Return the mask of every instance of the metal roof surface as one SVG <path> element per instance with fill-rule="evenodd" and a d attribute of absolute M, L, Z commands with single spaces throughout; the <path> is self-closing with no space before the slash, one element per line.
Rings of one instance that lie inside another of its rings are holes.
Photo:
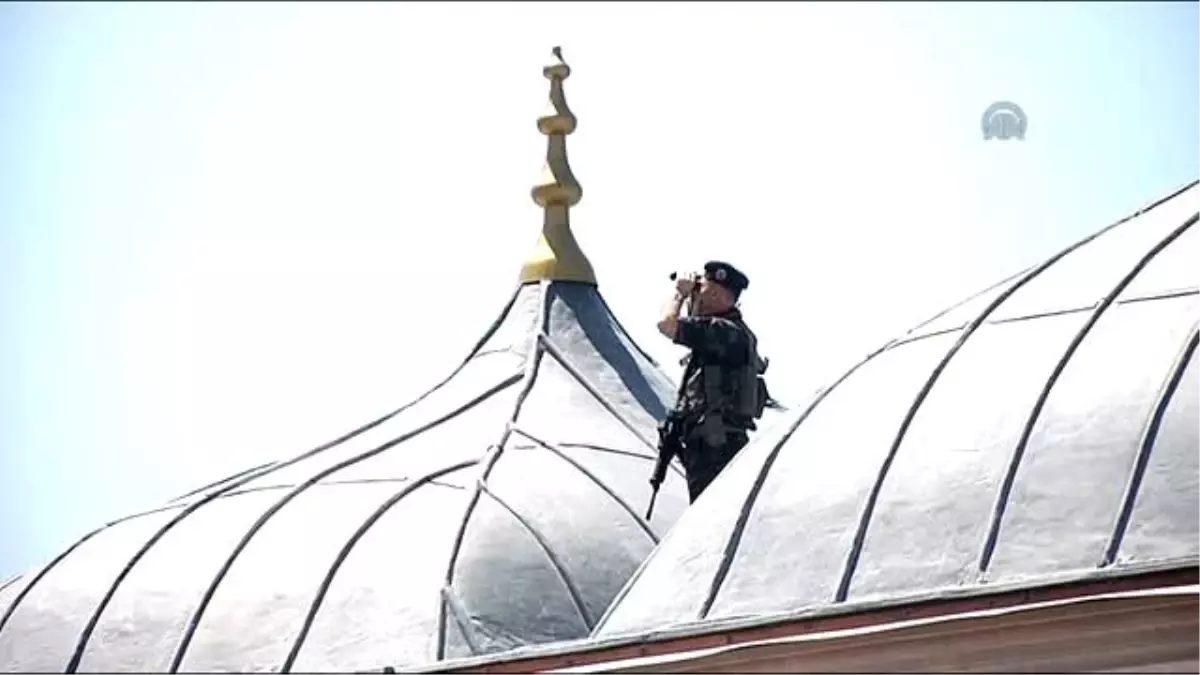
<path fill-rule="evenodd" d="M 592 635 L 599 639 L 718 625 L 726 622 L 870 603 L 901 604 L 915 599 L 989 592 L 989 588 L 1039 585 L 1097 573 L 1118 574 L 1163 567 L 1195 567 L 1200 552 L 1197 325 L 1200 314 L 1200 228 L 1195 228 L 1200 191 L 1194 183 L 930 320 L 864 359 L 792 416 L 751 443 L 680 520 L 623 591 Z"/>
<path fill-rule="evenodd" d="M 650 524 L 642 519 L 654 455 L 655 426 L 673 400 L 674 386 L 627 336 L 592 284 L 546 281 L 519 287 L 499 319 L 458 371 L 414 403 L 293 460 L 262 466 L 176 500 L 159 510 L 129 517 L 99 529 L 39 570 L 0 588 L 0 671 L 166 671 L 347 670 L 421 664 L 587 635 L 630 575 L 688 504 L 682 479 L 665 482 Z"/>

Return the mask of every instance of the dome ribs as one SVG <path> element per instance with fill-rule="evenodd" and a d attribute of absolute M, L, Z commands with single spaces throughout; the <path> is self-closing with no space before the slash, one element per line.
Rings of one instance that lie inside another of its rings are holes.
<path fill-rule="evenodd" d="M 909 330 L 905 334 L 886 343 L 849 369 L 830 385 L 820 390 L 799 416 L 791 425 L 767 455 L 743 504 L 734 527 L 730 535 L 707 594 L 698 614 L 698 620 L 706 618 L 714 603 L 731 568 L 754 505 L 761 491 L 772 466 L 779 454 L 798 428 L 830 393 L 860 368 L 885 351 L 913 341 L 958 330 L 954 329 L 910 337 L 916 330 L 933 322 L 953 310 L 1036 268 L 1036 265 L 1004 279 L 978 292 L 943 310 Z M 628 588 L 632 586 L 638 575 L 634 576 L 612 604 L 612 608 L 616 607 Z"/>
<path fill-rule="evenodd" d="M 1200 341 L 1200 324 L 1193 330 L 1162 389 L 1151 416 L 1147 421 L 1134 466 L 1130 474 L 1129 481 L 1122 499 L 1122 504 L 1105 554 L 1099 566 L 1106 567 L 1114 563 L 1118 554 L 1131 518 L 1136 500 L 1167 409 L 1181 382 Z"/>
<path fill-rule="evenodd" d="M 129 515 L 110 522 L 89 532 L 43 566 L 15 596 L 0 618 L 0 633 L 4 629 L 11 617 L 22 602 L 39 582 L 51 571 L 77 549 L 96 535 L 107 529 L 129 520 L 166 511 L 184 508 L 179 505 L 168 505 L 158 508 Z M 0 587 L 0 591 L 25 577 L 25 575 L 18 575 Z"/>
<path fill-rule="evenodd" d="M 578 471 L 586 478 L 600 488 L 623 509 L 656 545 L 660 542 L 659 537 L 654 533 L 649 524 L 627 502 L 590 471 L 553 445 L 530 434 L 514 424 L 512 428 L 513 432 L 528 439 L 542 448 L 556 455 Z M 589 630 L 593 628 L 594 622 L 588 621 Z"/>
<path fill-rule="evenodd" d="M 439 593 L 439 602 L 452 614 L 459 631 L 473 656 L 480 654 L 481 650 L 475 636 L 475 631 L 469 619 L 469 615 L 461 600 L 452 588 L 442 587 Z"/>
<path fill-rule="evenodd" d="M 0 584 L 0 591 L 4 590 L 22 579 L 24 575 L 19 573 L 1 583 Z"/>
<path fill-rule="evenodd" d="M 657 444 L 653 443 L 609 401 L 597 387 L 590 382 L 587 378 L 565 355 L 560 348 L 556 345 L 551 337 L 543 332 L 537 336 L 538 341 L 546 351 L 583 387 L 611 414 L 651 451 L 657 454 Z"/>
<path fill-rule="evenodd" d="M 591 444 L 583 443 L 566 442 L 553 444 L 558 448 L 577 449 L 583 449 L 643 459 L 652 462 L 656 461 L 656 456 Z M 675 462 L 669 465 L 681 478 L 685 475 L 682 469 L 678 467 Z"/>
<path fill-rule="evenodd" d="M 92 614 L 81 635 L 67 668 L 68 673 L 75 672 L 86 649 L 87 643 L 102 614 L 123 581 L 149 549 L 180 522 L 198 509 L 220 497 L 236 494 L 237 489 L 254 480 L 312 457 L 379 426 L 420 402 L 443 387 L 470 362 L 499 328 L 516 300 L 520 289 L 518 286 L 501 312 L 463 361 L 444 379 L 416 398 L 390 412 L 324 444 L 286 460 L 260 465 L 259 469 L 240 472 L 208 486 L 223 485 L 197 501 L 182 507 L 182 511 L 160 528 L 134 555 L 112 584 Z M 296 490 L 283 498 L 280 507 L 301 491 L 334 472 L 375 455 L 405 440 L 463 412 L 517 381 L 520 375 L 515 375 L 463 406 L 421 428 L 374 449 L 326 469 L 299 486 Z M 105 528 L 100 528 L 83 538 L 53 561 L 19 594 L 0 621 L 0 629 L 34 583 L 67 555 L 89 538 Z M 202 613 L 205 605 L 215 591 L 216 585 L 253 534 L 278 509 L 272 509 L 265 513 L 261 523 L 257 523 L 232 555 L 227 566 L 222 569 L 198 611 Z M 194 624 L 190 623 L 184 634 L 183 642 L 173 658 L 172 673 L 177 669 L 199 619 L 198 613 Z M 207 489 L 202 488 L 172 500 L 177 501 Z"/>
<path fill-rule="evenodd" d="M 835 602 L 842 602 L 846 599 L 880 491 L 891 464 L 907 430 L 920 406 L 949 361 L 961 348 L 966 339 L 983 323 L 999 323 L 1034 317 L 1020 317 L 988 322 L 987 317 L 1019 288 L 1066 255 L 1106 233 L 1177 197 L 1196 186 L 1200 181 L 1192 181 L 1100 230 L 1070 245 L 1051 258 L 1000 281 L 945 309 L 889 342 L 852 367 L 829 386 L 819 392 L 767 454 L 746 497 L 713 577 L 710 589 L 696 618 L 702 620 L 707 617 L 731 569 L 755 503 L 779 454 L 799 427 L 830 392 L 865 364 L 886 350 L 926 338 L 961 330 L 965 333 L 949 350 L 915 398 L 883 463 L 866 501 L 835 595 Z M 1017 283 L 1006 289 L 968 324 L 924 334 L 913 334 L 955 309 L 1013 280 L 1020 279 Z M 1102 301 L 1106 307 L 1116 301 L 1116 297 L 1157 252 L 1168 245 L 1194 221 L 1194 217 L 1156 246 L 1139 264 L 1123 283 Z M 1195 288 L 1120 300 L 1122 304 L 1161 297 L 1194 294 Z M 1023 436 L 1022 447 L 1032 428 L 1032 421 Z M 614 608 L 624 595 L 624 589 L 614 602 Z M 1096 310 L 1093 306 L 1070 311 Z M 1001 493 L 1005 494 L 1012 488 L 1009 484 Z"/>
<path fill-rule="evenodd" d="M 925 334 L 919 334 L 918 331 L 953 311 L 1011 281 L 1018 279 L 1039 266 L 1035 264 L 1005 278 L 977 292 L 942 310 L 933 316 L 921 322 L 907 331 L 900 338 L 896 340 L 893 346 L 897 346 L 924 337 L 952 332 L 964 327 L 960 325 L 956 327 Z"/>
<path fill-rule="evenodd" d="M 1094 304 L 1009 317 L 985 321 L 983 325 L 999 325 L 1037 319 L 1091 311 L 1095 308 Z M 1192 287 L 1173 290 L 1148 293 L 1118 299 L 1115 304 L 1121 306 L 1156 300 L 1163 300 L 1196 295 L 1200 294 L 1200 287 Z M 912 331 L 891 346 L 896 347 L 925 339 L 955 332 L 964 329 L 965 325 L 937 330 L 931 332 L 912 335 Z"/>
<path fill-rule="evenodd" d="M 698 619 L 706 618 L 714 603 L 731 568 L 748 522 L 750 514 L 775 461 L 785 445 L 802 423 L 829 394 L 861 367 L 891 347 L 895 341 L 892 341 L 870 354 L 843 374 L 829 386 L 819 391 L 800 415 L 791 425 L 767 455 L 742 506 L 715 573 L 709 590 L 698 614 Z"/>
<path fill-rule="evenodd" d="M 979 574 L 986 574 L 995 551 L 1003 521 L 1004 515 L 1029 438 L 1053 387 L 1082 342 L 1107 309 L 1115 302 L 1117 297 L 1157 255 L 1195 223 L 1198 217 L 1195 213 L 1145 253 L 1138 261 L 1096 306 L 1092 313 L 1076 333 L 1043 387 L 1028 417 L 1012 456 L 997 496 L 987 536 L 983 545 L 978 565 Z"/>
<path fill-rule="evenodd" d="M 842 603 L 846 600 L 883 485 L 906 434 L 922 404 L 952 359 L 991 314 L 1015 293 L 1063 258 L 1107 232 L 1129 220 L 1125 218 L 1075 243 L 1028 270 L 1014 283 L 994 298 L 965 328 L 961 329 L 961 334 L 935 367 L 918 393 L 907 411 L 881 465 L 864 504 L 836 591 L 834 601 Z M 1032 426 L 1032 421 L 1022 437 L 1026 441 Z M 1123 285 L 1111 294 L 1110 300 L 1118 294 Z M 1133 279 L 1131 275 L 1124 285 Z M 1165 247 L 1165 241 L 1159 248 Z"/>
<path fill-rule="evenodd" d="M 536 542 L 539 548 L 545 556 L 566 588 L 573 605 L 583 623 L 590 632 L 596 621 L 589 615 L 577 586 L 570 578 L 563 563 L 553 551 L 545 537 L 532 523 L 518 513 L 514 508 L 501 498 L 484 483 L 481 490 L 504 510 L 511 515 L 514 519 Z"/>
<path fill-rule="evenodd" d="M 277 461 L 271 461 L 260 464 L 197 488 L 171 499 L 168 503 L 175 503 L 206 491 L 226 484 L 232 482 L 249 474 L 256 473 L 256 478 L 270 471 L 257 472 L 268 469 L 280 463 Z"/>
<path fill-rule="evenodd" d="M 512 294 L 503 309 L 462 361 L 443 379 L 420 395 L 395 409 L 353 430 L 317 447 L 286 460 L 265 463 L 254 469 L 242 471 L 171 500 L 173 502 L 192 496 L 212 487 L 236 480 L 233 485 L 226 485 L 215 492 L 223 494 L 226 489 L 235 489 L 251 481 L 278 470 L 292 466 L 354 438 L 381 425 L 423 401 L 449 383 L 468 363 L 481 354 L 482 348 L 500 328 L 517 299 L 520 291 L 519 285 Z"/>
<path fill-rule="evenodd" d="M 536 326 L 530 337 L 529 351 L 525 365 L 524 373 L 518 376 L 522 387 L 515 400 L 508 424 L 502 432 L 499 441 L 491 447 L 483 460 L 483 466 L 454 538 L 444 577 L 444 589 L 452 590 L 455 569 L 469 522 L 492 470 L 502 455 L 506 444 L 512 432 L 512 427 L 535 383 L 544 351 L 538 338 L 545 333 L 550 317 L 550 305 L 553 296 L 549 291 L 550 281 L 543 280 L 539 282 L 538 313 L 536 319 Z M 444 596 L 438 614 L 436 638 L 436 660 L 442 661 L 445 657 L 447 630 Z"/>
<path fill-rule="evenodd" d="M 339 552 L 320 585 L 282 667 L 281 672 L 290 672 L 338 571 L 358 542 L 376 522 L 377 522 L 395 505 L 418 488 L 434 482 L 441 477 L 477 464 L 479 460 L 468 460 L 430 472 L 408 485 L 385 501 L 359 526 Z"/>
<path fill-rule="evenodd" d="M 341 470 L 377 455 L 399 444 L 459 415 L 519 381 L 522 376 L 514 374 L 466 403 L 432 421 L 377 447 L 344 460 L 315 474 L 280 499 L 259 517 L 235 547 L 212 581 L 189 619 L 179 644 L 172 658 L 169 672 L 177 672 L 206 609 L 221 582 L 227 574 L 238 557 L 254 536 L 270 518 L 294 498 L 322 479 Z M 77 667 L 87 635 L 85 635 L 72 662 Z M 94 628 L 95 621 L 99 616 L 98 610 L 88 628 Z"/>

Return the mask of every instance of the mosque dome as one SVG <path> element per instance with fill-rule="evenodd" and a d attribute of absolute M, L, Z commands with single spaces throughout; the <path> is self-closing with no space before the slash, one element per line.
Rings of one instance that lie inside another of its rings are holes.
<path fill-rule="evenodd" d="M 649 522 L 643 517 L 655 455 L 656 426 L 674 399 L 674 386 L 622 328 L 598 291 L 593 271 L 570 232 L 568 212 L 583 194 L 566 163 L 565 138 L 576 126 L 561 89 L 570 69 L 560 60 L 542 71 L 550 81 L 552 109 L 537 125 L 549 138 L 547 178 L 531 194 L 544 211 L 542 240 L 523 269 L 512 299 L 467 358 L 448 378 L 412 403 L 302 455 L 250 469 L 145 513 L 130 516 L 95 530 L 44 566 L 0 588 L 0 671 L 338 671 L 409 667 L 588 635 L 621 588 L 688 504 L 683 479 L 665 481 Z"/>
<path fill-rule="evenodd" d="M 1195 574 L 1200 553 L 1197 326 L 1200 313 L 1200 228 L 1196 228 L 1200 189 L 1194 183 L 927 321 L 864 359 L 772 431 L 755 439 L 685 514 L 629 583 L 593 634 L 593 645 L 727 632 L 735 626 L 804 619 L 1053 587 Z"/>

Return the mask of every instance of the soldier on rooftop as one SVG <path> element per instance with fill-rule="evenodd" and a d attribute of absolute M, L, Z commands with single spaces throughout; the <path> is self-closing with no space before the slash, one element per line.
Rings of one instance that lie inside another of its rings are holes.
<path fill-rule="evenodd" d="M 676 404 L 661 428 L 660 460 L 676 454 L 685 469 L 690 499 L 693 503 L 748 441 L 748 432 L 756 429 L 755 420 L 761 417 L 768 398 L 763 375 L 767 363 L 758 356 L 756 338 L 747 326 L 737 305 L 740 295 L 748 286 L 748 277 L 729 263 L 713 261 L 705 265 L 703 274 L 675 275 L 676 291 L 658 324 L 660 333 L 689 350 Z M 657 472 L 650 482 L 656 489 L 665 472 Z M 685 300 L 689 305 L 689 316 L 680 317 Z"/>

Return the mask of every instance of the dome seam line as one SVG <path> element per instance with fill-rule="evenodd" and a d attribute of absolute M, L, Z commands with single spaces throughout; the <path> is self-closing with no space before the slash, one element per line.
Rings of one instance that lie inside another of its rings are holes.
<path fill-rule="evenodd" d="M 516 397 L 506 425 L 498 441 L 485 455 L 481 471 L 458 526 L 448 559 L 443 586 L 453 588 L 455 569 L 469 523 L 481 495 L 482 489 L 495 465 L 499 461 L 511 433 L 511 426 L 519 416 L 525 401 L 535 384 L 544 352 L 538 339 L 549 323 L 552 298 L 549 280 L 538 281 L 540 295 L 535 327 L 529 340 L 529 349 L 524 372 L 518 376 L 523 385 Z M 445 600 L 439 596 L 438 605 L 435 660 L 440 661 L 445 658 L 447 629 Z"/>
<path fill-rule="evenodd" d="M 993 312 L 997 310 L 1017 292 L 1061 260 L 1115 227 L 1114 224 L 1076 242 L 1032 268 L 988 303 L 964 329 L 931 372 L 911 403 L 884 458 L 862 508 L 834 597 L 834 602 L 845 602 L 870 528 L 871 521 L 884 484 L 909 428 L 926 399 L 950 363 Z"/>
<path fill-rule="evenodd" d="M 477 356 L 482 348 L 498 330 L 518 298 L 521 288 L 519 284 L 501 312 L 468 353 L 466 357 L 443 379 L 415 398 L 393 410 L 351 431 L 312 449 L 286 460 L 269 462 L 258 467 L 261 471 L 253 475 L 247 475 L 251 470 L 241 472 L 171 500 L 173 502 L 189 497 L 211 487 L 231 481 L 237 481 L 213 492 L 219 493 L 240 487 L 252 481 L 281 469 L 288 468 L 300 462 L 322 453 L 377 427 L 423 401 L 446 385 L 469 363 Z"/>
<path fill-rule="evenodd" d="M 539 530 L 530 522 L 520 514 L 509 504 L 492 491 L 485 483 L 482 488 L 482 492 L 488 496 L 512 516 L 518 523 L 535 541 L 554 569 L 567 590 L 573 605 L 586 629 L 590 632 L 594 623 L 587 610 L 577 587 L 570 577 L 563 563 L 554 552 L 549 543 Z"/>
<path fill-rule="evenodd" d="M 582 386 L 612 415 L 649 449 L 653 452 L 657 452 L 657 446 L 649 441 L 604 395 L 594 384 L 589 381 L 586 377 L 566 356 L 549 335 L 542 333 L 537 336 L 540 342 L 548 353 Z"/>
<path fill-rule="evenodd" d="M 1148 302 L 1168 300 L 1191 296 L 1200 295 L 1200 287 L 1190 287 L 1173 290 L 1150 292 L 1129 297 L 1124 297 L 1117 300 L 1116 304 L 1120 306 Z M 1088 305 L 1052 310 L 985 321 L 983 325 L 1002 325 L 1024 321 L 1060 316 L 1088 311 L 1095 309 L 1095 303 Z M 963 329 L 969 324 L 965 323 L 953 327 L 904 337 L 898 340 L 892 347 L 897 347 L 913 343 L 924 339 L 949 334 Z"/>
<path fill-rule="evenodd" d="M 635 452 L 591 444 L 583 443 L 578 443 L 565 442 L 554 444 L 558 447 L 565 449 L 581 449 L 618 454 L 624 456 L 642 459 L 652 462 L 656 461 L 655 457 Z M 685 474 L 677 465 L 677 463 L 673 463 L 669 466 L 682 478 Z"/>
<path fill-rule="evenodd" d="M 100 533 L 126 521 L 178 509 L 185 508 L 180 504 L 168 504 L 160 507 L 125 516 L 109 522 L 85 534 L 59 554 L 50 559 L 19 591 L 0 617 L 0 634 L 2 634 L 13 614 L 16 614 L 19 606 L 34 588 L 43 579 L 57 566 L 81 546 Z M 19 574 L 9 582 L 14 583 L 19 580 L 25 578 L 26 574 Z"/>
<path fill-rule="evenodd" d="M 844 373 L 828 387 L 818 392 L 808 406 L 790 426 L 783 436 L 769 452 L 752 485 L 729 537 L 709 590 L 698 614 L 698 619 L 705 619 L 710 611 L 733 564 L 733 560 L 747 525 L 750 513 L 761 491 L 770 470 L 783 447 L 803 422 L 830 392 L 861 367 L 883 352 L 902 343 L 903 339 L 919 327 L 929 324 L 955 308 L 983 295 L 1007 282 L 1042 266 L 1045 262 L 1028 267 L 1023 273 L 1018 273 L 975 294 L 885 344 Z M 1125 217 L 1078 241 L 1066 248 L 1064 252 L 1069 252 L 1128 222 L 1179 195 L 1200 182 L 1196 180 L 1147 206 L 1136 213 Z"/>
<path fill-rule="evenodd" d="M 653 531 L 648 521 L 646 521 L 619 495 L 590 471 L 574 460 L 552 444 L 534 436 L 515 424 L 512 431 L 539 445 L 546 450 L 557 456 L 582 474 L 586 478 L 600 488 L 633 518 L 635 522 L 656 545 L 659 543 L 659 538 Z M 589 624 L 589 631 L 595 626 Z"/>
<path fill-rule="evenodd" d="M 790 425 L 785 433 L 768 454 L 759 470 L 748 494 L 742 505 L 739 515 L 731 532 L 706 596 L 698 613 L 698 619 L 705 619 L 711 610 L 732 566 L 736 553 L 749 521 L 749 516 L 765 483 L 771 468 L 784 446 L 799 427 L 828 395 L 860 368 L 890 348 L 895 340 L 876 350 L 844 373 L 829 386 L 819 391 L 798 418 Z"/>
<path fill-rule="evenodd" d="M 177 672 L 195 633 L 218 587 L 249 542 L 268 521 L 294 498 L 325 477 L 366 460 L 439 425 L 463 413 L 519 381 L 521 376 L 513 374 L 466 403 L 439 417 L 375 448 L 351 457 L 321 471 L 306 480 L 267 509 L 255 522 L 235 547 L 217 573 L 202 597 L 200 602 L 194 609 L 174 653 L 169 672 Z"/>
<path fill-rule="evenodd" d="M 70 664 L 78 662 L 86 648 L 86 642 L 104 610 L 124 578 L 151 547 L 177 524 L 200 508 L 263 476 L 295 465 L 375 428 L 422 401 L 445 385 L 471 361 L 475 355 L 499 328 L 518 297 L 522 285 L 518 285 L 504 309 L 464 360 L 444 379 L 416 398 L 392 411 L 346 434 L 287 460 L 270 462 L 260 466 L 257 472 L 253 469 L 239 473 L 171 500 L 162 510 L 169 508 L 182 508 L 183 510 L 151 536 L 127 563 L 89 619 L 66 672 L 75 672 Z M 24 588 L 0 619 L 0 631 L 20 602 L 47 573 L 92 536 L 125 519 L 121 519 L 87 534 L 50 563 Z M 172 506 L 171 503 L 199 493 L 210 487 L 230 482 L 190 504 Z M 147 515 L 158 511 L 150 511 L 140 515 Z"/>
<path fill-rule="evenodd" d="M 1008 502 L 1016 481 L 1016 476 L 1024 456 L 1035 425 L 1056 382 L 1081 344 L 1104 313 L 1115 301 L 1117 297 L 1141 272 L 1156 256 L 1196 222 L 1198 216 L 1193 214 L 1141 257 L 1138 261 L 1104 297 L 1074 336 L 1049 376 L 1032 408 L 1013 452 L 994 504 L 988 532 L 982 548 L 977 568 L 980 575 L 986 575 L 994 555 Z"/>
<path fill-rule="evenodd" d="M 1145 423 L 1137 455 L 1129 476 L 1118 513 L 1103 557 L 1098 567 L 1107 567 L 1115 562 L 1129 525 L 1153 450 L 1157 447 L 1158 435 L 1169 407 L 1200 342 L 1200 324 L 1194 326 L 1180 353 L 1171 367 L 1157 397 L 1155 405 Z"/>
<path fill-rule="evenodd" d="M 325 598 L 343 564 L 362 537 L 398 503 L 419 488 L 424 486 L 443 476 L 479 463 L 477 458 L 460 462 L 453 465 L 432 471 L 405 486 L 382 503 L 363 521 L 351 536 L 343 545 L 319 585 L 281 668 L 281 672 L 289 674 L 309 634 Z"/>
<path fill-rule="evenodd" d="M 461 599 L 451 586 L 443 586 L 438 592 L 439 597 L 453 617 L 453 619 L 474 657 L 483 653 L 479 645 L 475 634 L 476 630 L 470 622 L 469 614 Z"/>

